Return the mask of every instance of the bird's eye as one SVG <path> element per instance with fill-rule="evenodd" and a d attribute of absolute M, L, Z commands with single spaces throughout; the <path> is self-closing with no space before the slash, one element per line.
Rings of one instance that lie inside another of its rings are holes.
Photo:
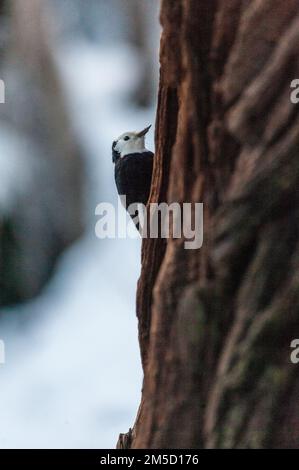
<path fill-rule="evenodd" d="M 127 141 L 131 138 L 129 136 L 125 136 L 124 139 L 126 141 Z"/>

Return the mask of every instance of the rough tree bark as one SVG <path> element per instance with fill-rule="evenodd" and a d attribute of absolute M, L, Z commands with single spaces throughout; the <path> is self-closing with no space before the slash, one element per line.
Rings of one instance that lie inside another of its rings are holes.
<path fill-rule="evenodd" d="M 161 77 L 156 132 L 156 152 L 151 201 L 204 202 L 204 243 L 200 251 L 184 250 L 183 240 L 144 240 L 142 254 L 142 269 L 137 296 L 140 344 L 144 370 L 142 401 L 134 427 L 128 436 L 121 436 L 118 446 L 137 448 L 238 448 L 299 447 L 299 384 L 298 367 L 290 362 L 290 341 L 299 336 L 299 247 L 298 243 L 299 215 L 299 120 L 296 106 L 290 102 L 290 81 L 299 77 L 299 12 L 297 0 L 209 0 L 163 0 L 162 5 Z"/>

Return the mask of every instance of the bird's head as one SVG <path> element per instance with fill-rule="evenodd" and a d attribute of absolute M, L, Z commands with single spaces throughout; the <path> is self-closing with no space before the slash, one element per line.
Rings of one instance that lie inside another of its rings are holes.
<path fill-rule="evenodd" d="M 117 140 L 113 142 L 112 148 L 113 158 L 114 163 L 119 157 L 123 157 L 129 154 L 136 153 L 141 153 L 148 150 L 145 147 L 145 136 L 148 132 L 151 127 L 151 125 L 139 132 L 127 132 L 119 136 Z"/>

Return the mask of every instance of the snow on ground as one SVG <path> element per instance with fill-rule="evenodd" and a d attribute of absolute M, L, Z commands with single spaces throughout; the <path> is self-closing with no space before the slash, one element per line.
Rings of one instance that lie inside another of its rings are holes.
<path fill-rule="evenodd" d="M 142 379 L 135 312 L 136 283 L 140 272 L 140 239 L 98 241 L 94 233 L 96 218 L 93 211 L 100 201 L 116 202 L 111 155 L 111 141 L 125 130 L 141 129 L 154 121 L 154 109 L 141 112 L 130 108 L 126 98 L 133 88 L 138 68 L 134 52 L 128 48 L 95 48 L 91 43 L 83 42 L 62 47 L 58 60 L 74 121 L 74 125 L 87 154 L 87 165 L 90 178 L 87 190 L 86 207 L 88 226 L 85 236 L 68 250 L 58 264 L 55 276 L 40 296 L 28 304 L 0 311 L 2 318 L 0 336 L 6 343 L 6 364 L 0 366 L 0 448 L 107 448 L 115 446 L 119 432 L 126 432 L 133 423 L 139 403 Z M 153 130 L 149 137 L 149 147 L 153 149 Z"/>

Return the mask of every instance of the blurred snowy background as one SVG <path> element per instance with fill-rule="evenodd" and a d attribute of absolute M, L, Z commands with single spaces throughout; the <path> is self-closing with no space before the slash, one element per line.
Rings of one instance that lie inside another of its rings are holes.
<path fill-rule="evenodd" d="M 0 77 L 6 84 L 6 104 L 0 104 L 0 338 L 5 341 L 6 363 L 0 366 L 0 448 L 115 448 L 119 432 L 126 432 L 133 423 L 139 403 L 142 379 L 135 312 L 136 283 L 140 272 L 140 240 L 98 240 L 95 236 L 95 206 L 102 201 L 117 203 L 111 158 L 111 142 L 125 130 L 141 129 L 155 120 L 158 73 L 158 51 L 159 43 L 158 0 L 0 0 Z M 153 129 L 148 137 L 148 147 L 153 149 Z"/>

